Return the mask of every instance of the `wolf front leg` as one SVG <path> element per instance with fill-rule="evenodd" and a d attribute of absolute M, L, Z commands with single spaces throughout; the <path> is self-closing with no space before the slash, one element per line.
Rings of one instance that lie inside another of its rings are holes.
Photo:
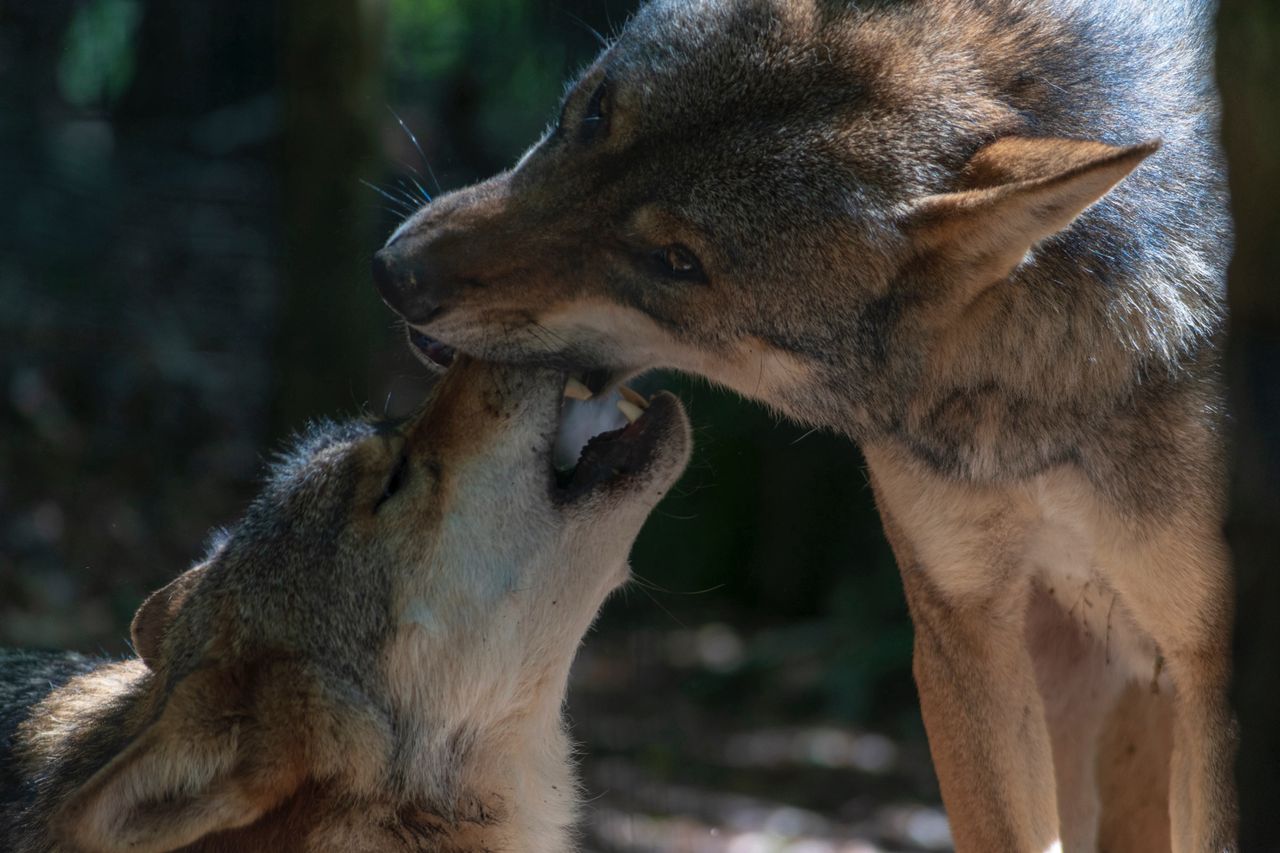
<path fill-rule="evenodd" d="M 1021 564 L 1022 507 L 1002 491 L 975 489 L 937 477 L 915 465 L 906 454 L 884 447 L 864 447 L 881 519 L 899 565 L 915 633 L 913 667 L 929 743 L 957 851 L 1036 853 L 1060 849 L 1052 748 L 1043 705 L 1025 635 L 1030 577 Z"/>
<path fill-rule="evenodd" d="M 1188 513 L 1165 520 L 1157 529 L 1144 529 L 1140 537 L 1115 530 L 1109 539 L 1116 544 L 1107 561 L 1116 566 L 1115 586 L 1140 628 L 1153 639 L 1161 654 L 1157 665 L 1166 672 L 1173 689 L 1173 749 L 1169 771 L 1169 799 L 1171 842 L 1173 853 L 1222 853 L 1236 850 L 1237 813 L 1233 770 L 1237 730 L 1227 701 L 1233 604 L 1229 553 L 1216 522 L 1196 519 Z"/>
<path fill-rule="evenodd" d="M 1022 639 L 1026 585 L 1014 584 L 1018 591 L 976 604 L 948 601 L 929 577 L 929 568 L 903 559 L 901 569 L 915 631 L 913 666 L 930 747 L 957 851 L 1022 851 L 1040 853 L 1058 848 L 1058 828 L 1051 743 L 1031 661 Z"/>
<path fill-rule="evenodd" d="M 1057 805 L 1063 853 L 1096 853 L 1100 848 L 1117 853 L 1157 853 L 1159 847 L 1121 847 L 1100 843 L 1099 828 L 1101 809 L 1097 772 L 1101 762 L 1098 746 L 1113 707 L 1127 686 L 1127 672 L 1109 663 L 1109 642 L 1098 642 L 1081 628 L 1041 582 L 1031 588 L 1026 623 L 1026 644 L 1033 663 L 1052 744 Z M 1161 827 L 1167 823 L 1167 798 L 1160 800 L 1156 816 Z"/>

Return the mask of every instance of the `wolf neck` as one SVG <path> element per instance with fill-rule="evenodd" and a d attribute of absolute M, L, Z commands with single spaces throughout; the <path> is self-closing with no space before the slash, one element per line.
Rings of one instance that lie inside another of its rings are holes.
<path fill-rule="evenodd" d="M 439 849 L 453 853 L 516 851 L 534 853 L 571 850 L 568 838 L 576 807 L 576 790 L 569 759 L 569 745 L 557 715 L 551 719 L 516 719 L 486 733 L 455 731 L 443 736 L 439 729 L 426 729 L 404 740 L 396 774 L 404 787 L 403 800 L 422 804 L 419 819 L 428 823 L 443 838 Z"/>
<path fill-rule="evenodd" d="M 396 742 L 389 774 L 401 802 L 417 804 L 454 838 L 441 850 L 462 851 L 565 851 L 576 806 L 576 789 L 570 763 L 570 745 L 562 724 L 561 705 L 568 673 L 567 663 L 541 672 L 540 677 L 528 679 L 527 667 L 509 677 L 479 679 L 474 668 L 439 665 L 415 629 L 403 633 L 392 657 L 401 661 L 403 679 L 393 679 L 390 700 Z"/>
<path fill-rule="evenodd" d="M 1216 358 L 1213 345 L 1220 329 L 1221 270 L 1203 262 L 1204 276 L 1177 280 L 1147 268 L 1116 272 L 1106 281 L 1097 280 L 1067 257 L 1045 252 L 979 298 L 947 327 L 926 331 L 907 308 L 878 330 L 881 356 L 873 369 L 830 370 L 781 406 L 799 419 L 845 433 L 862 445 L 894 443 L 930 470 L 949 478 L 978 483 L 1018 480 L 1064 462 L 1083 464 L 1106 434 L 1129 429 L 1144 412 L 1159 407 L 1162 400 L 1203 398 L 1199 409 L 1213 408 Z M 846 361 L 858 365 L 858 353 L 850 352 Z"/>

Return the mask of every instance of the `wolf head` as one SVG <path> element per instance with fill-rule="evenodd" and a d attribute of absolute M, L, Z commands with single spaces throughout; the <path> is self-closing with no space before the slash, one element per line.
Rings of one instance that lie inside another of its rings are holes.
<path fill-rule="evenodd" d="M 557 477 L 551 462 L 565 379 L 552 371 L 496 367 L 462 358 L 450 370 L 420 413 L 401 425 L 333 424 L 315 428 L 280 465 L 244 519 L 220 539 L 206 560 L 148 599 L 133 622 L 134 643 L 148 670 L 138 680 L 137 734 L 71 796 L 55 823 L 86 850 L 170 850 L 215 832 L 249 825 L 307 785 L 331 788 L 342 802 L 408 802 L 447 823 L 541 822 L 543 845 L 568 822 L 573 797 L 559 712 L 574 651 L 606 596 L 627 577 L 627 553 L 645 517 L 684 467 L 690 443 L 687 421 L 674 397 L 659 394 L 634 424 L 592 440 L 574 473 Z M 534 814 L 517 814 L 522 800 L 537 796 Z"/>
<path fill-rule="evenodd" d="M 606 368 L 619 375 L 658 366 L 698 373 L 804 419 L 870 437 L 919 418 L 951 390 L 998 383 L 1033 399 L 1047 388 L 1118 389 L 1147 364 L 1194 346 L 1207 330 L 1188 317 L 1216 317 L 1226 226 L 1214 143 L 1215 115 L 1196 3 L 978 2 L 971 0 L 854 3 L 823 0 L 659 0 L 644 7 L 567 93 L 559 120 L 509 171 L 435 201 L 402 224 L 375 259 L 373 278 L 384 298 L 417 332 L 491 359 Z M 1174 285 L 1164 270 L 1185 271 Z"/>

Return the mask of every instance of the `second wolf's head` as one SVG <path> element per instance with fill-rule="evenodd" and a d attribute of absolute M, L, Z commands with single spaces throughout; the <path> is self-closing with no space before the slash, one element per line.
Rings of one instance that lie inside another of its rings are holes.
<path fill-rule="evenodd" d="M 83 677 L 51 695 L 25 726 L 26 760 L 42 777 L 54 828 L 81 850 L 167 851 L 220 832 L 242 830 L 218 849 L 380 850 L 396 834 L 435 836 L 440 849 L 562 850 L 575 796 L 560 711 L 573 654 L 605 597 L 627 577 L 627 553 L 645 517 L 683 470 L 690 444 L 687 421 L 676 398 L 660 393 L 630 426 L 592 439 L 572 473 L 556 472 L 551 462 L 565 380 L 552 371 L 500 368 L 460 358 L 420 414 L 396 428 L 359 423 L 318 427 L 278 468 L 264 492 L 203 562 L 148 599 L 135 618 L 132 635 L 141 659 Z"/>

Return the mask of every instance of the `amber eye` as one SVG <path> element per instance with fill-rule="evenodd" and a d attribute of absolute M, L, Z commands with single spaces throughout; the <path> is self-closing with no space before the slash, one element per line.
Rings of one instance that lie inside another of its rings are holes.
<path fill-rule="evenodd" d="M 671 278 L 687 281 L 706 282 L 707 278 L 701 264 L 696 255 L 687 247 L 681 244 L 672 244 L 654 252 L 653 257 L 662 273 Z"/>

